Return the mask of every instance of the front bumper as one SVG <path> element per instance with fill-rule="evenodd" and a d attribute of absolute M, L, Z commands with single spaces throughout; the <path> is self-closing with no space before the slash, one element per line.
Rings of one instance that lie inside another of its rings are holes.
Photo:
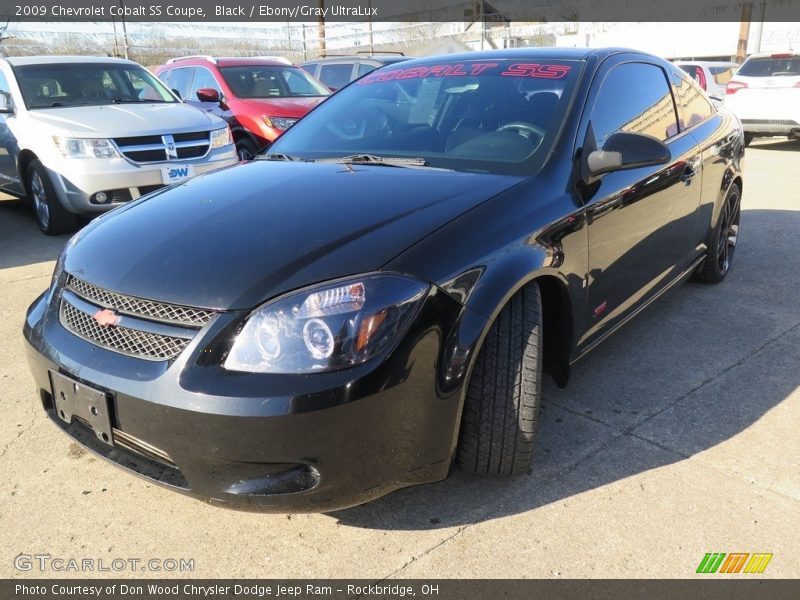
<path fill-rule="evenodd" d="M 394 350 L 363 365 L 337 372 L 308 375 L 235 374 L 203 360 L 211 340 L 225 333 L 243 314 L 223 313 L 212 319 L 172 363 L 145 361 L 100 348 L 64 329 L 58 321 L 58 291 L 53 303 L 46 292 L 30 306 L 24 327 L 28 359 L 42 403 L 50 418 L 77 442 L 138 475 L 210 503 L 240 509 L 279 512 L 329 511 L 356 505 L 405 486 L 440 480 L 447 476 L 457 441 L 463 385 L 442 368 L 448 361 L 447 341 L 467 310 L 449 296 L 434 288 L 405 337 Z M 61 373 L 108 394 L 114 435 L 114 446 L 102 443 L 89 428 L 74 419 L 68 426 L 54 412 L 50 371 Z"/>
<path fill-rule="evenodd" d="M 181 165 L 191 165 L 195 175 L 201 174 L 238 163 L 238 158 L 233 145 L 211 150 L 205 157 L 167 162 L 145 163 L 134 163 L 125 158 L 103 159 L 64 159 L 55 164 L 47 163 L 46 165 L 60 202 L 69 211 L 78 214 L 98 214 L 120 206 L 127 202 L 109 202 L 101 204 L 91 202 L 91 197 L 99 191 L 126 190 L 132 201 L 152 189 L 165 185 L 162 176 L 162 167 Z"/>

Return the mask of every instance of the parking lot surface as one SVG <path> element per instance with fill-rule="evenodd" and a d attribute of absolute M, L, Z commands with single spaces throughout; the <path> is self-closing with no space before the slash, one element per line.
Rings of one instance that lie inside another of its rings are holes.
<path fill-rule="evenodd" d="M 159 488 L 85 452 L 46 419 L 27 370 L 21 329 L 27 305 L 48 285 L 55 258 L 68 237 L 47 238 L 39 233 L 30 210 L 20 201 L 0 200 L 0 577 L 160 576 L 289 578 L 294 577 L 448 577 L 691 577 L 706 552 L 773 553 L 763 577 L 800 577 L 800 443 L 800 191 L 796 185 L 800 160 L 800 142 L 757 141 L 747 150 L 740 240 L 731 273 L 718 287 L 690 283 L 671 292 L 574 367 L 571 383 L 565 391 L 547 383 L 534 467 L 529 474 L 513 480 L 478 479 L 457 473 L 441 483 L 403 490 L 365 506 L 326 515 L 268 515 L 227 511 Z M 110 561 L 114 559 L 194 559 L 192 572 L 46 572 L 17 570 L 14 559 L 21 554 Z"/>

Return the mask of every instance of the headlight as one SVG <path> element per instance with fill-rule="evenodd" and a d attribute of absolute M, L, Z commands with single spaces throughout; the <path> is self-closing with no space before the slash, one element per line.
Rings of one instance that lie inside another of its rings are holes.
<path fill-rule="evenodd" d="M 265 124 L 269 127 L 277 129 L 284 131 L 288 129 L 298 121 L 298 118 L 275 117 L 269 117 L 265 116 L 264 119 Z"/>
<path fill-rule="evenodd" d="M 95 138 L 74 138 L 58 136 L 53 136 L 54 142 L 64 157 L 71 158 L 117 158 L 121 156 L 109 139 Z"/>
<path fill-rule="evenodd" d="M 222 129 L 211 131 L 210 138 L 210 148 L 214 149 L 233 144 L 233 140 L 230 128 L 226 127 Z"/>
<path fill-rule="evenodd" d="M 419 305 L 429 288 L 427 284 L 404 276 L 376 274 L 304 289 L 267 303 L 253 312 L 236 338 L 224 363 L 226 370 L 278 373 L 306 373 L 341 369 L 365 362 L 396 342 L 405 332 Z"/>

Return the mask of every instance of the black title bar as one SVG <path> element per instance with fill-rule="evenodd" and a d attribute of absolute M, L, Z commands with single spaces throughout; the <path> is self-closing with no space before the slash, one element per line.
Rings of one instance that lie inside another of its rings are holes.
<path fill-rule="evenodd" d="M 705 21 L 709 22 L 751 20 L 776 21 L 800 21 L 800 0 L 762 0 L 746 1 L 708 0 L 530 0 L 321 0 L 154 0 L 0 0 L 0 19 L 7 21 L 108 21 L 125 19 L 134 22 L 317 22 L 320 18 L 332 22 L 398 21 L 417 22 L 449 22 L 484 21 L 488 23 L 590 21 Z"/>

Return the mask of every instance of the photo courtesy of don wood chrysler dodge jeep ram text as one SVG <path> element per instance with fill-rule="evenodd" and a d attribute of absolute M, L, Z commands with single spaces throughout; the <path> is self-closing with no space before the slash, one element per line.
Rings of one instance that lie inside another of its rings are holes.
<path fill-rule="evenodd" d="M 30 306 L 24 327 L 30 365 L 43 409 L 69 436 L 105 458 L 148 479 L 220 506 L 269 511 L 328 511 L 359 504 L 405 486 L 442 480 L 454 464 L 473 473 L 516 475 L 531 465 L 543 372 L 565 386 L 571 365 L 666 290 L 690 276 L 709 283 L 721 282 L 730 269 L 738 237 L 744 143 L 739 119 L 717 110 L 684 71 L 658 58 L 628 50 L 527 49 L 458 55 L 409 61 L 373 71 L 320 104 L 254 160 L 198 177 L 133 202 L 95 220 L 68 242 L 57 262 L 50 287 Z"/>

